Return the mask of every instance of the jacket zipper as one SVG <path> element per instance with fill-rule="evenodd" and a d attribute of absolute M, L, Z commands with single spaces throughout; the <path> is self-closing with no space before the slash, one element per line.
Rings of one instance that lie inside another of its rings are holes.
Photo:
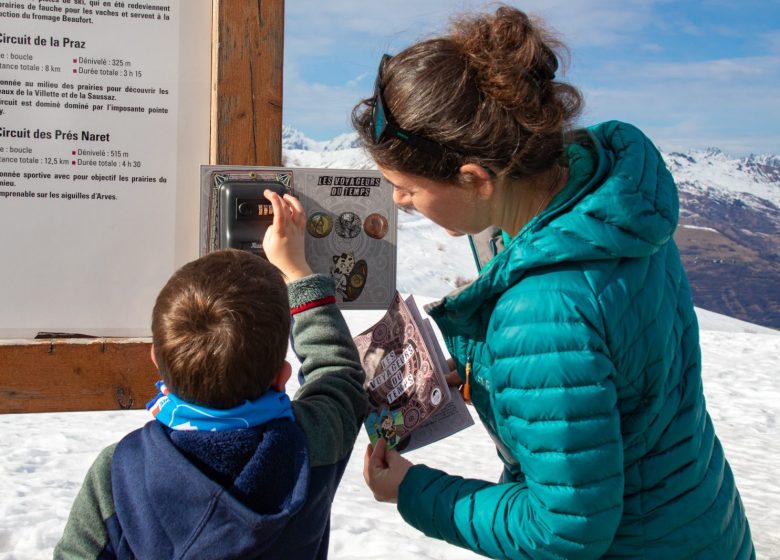
<path fill-rule="evenodd" d="M 469 348 L 467 354 L 467 358 L 465 366 L 465 381 L 461 389 L 461 393 L 465 402 L 470 402 L 470 380 L 472 367 L 473 355 L 473 342 L 469 344 Z"/>

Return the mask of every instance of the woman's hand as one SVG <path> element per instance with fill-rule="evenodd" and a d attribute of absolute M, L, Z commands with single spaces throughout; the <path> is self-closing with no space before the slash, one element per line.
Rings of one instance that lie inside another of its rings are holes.
<path fill-rule="evenodd" d="M 456 370 L 452 370 L 444 376 L 448 386 L 453 387 L 459 388 L 462 384 L 462 382 L 459 374 Z"/>
<path fill-rule="evenodd" d="M 282 271 L 288 282 L 310 275 L 312 272 L 305 258 L 304 242 L 306 220 L 302 205 L 299 200 L 288 194 L 281 198 L 276 192 L 266 189 L 264 195 L 272 205 L 274 216 L 272 225 L 266 231 L 263 242 L 263 249 L 269 261 Z"/>
<path fill-rule="evenodd" d="M 364 478 L 367 484 L 372 491 L 376 500 L 382 502 L 397 503 L 400 484 L 413 464 L 401 456 L 395 449 L 387 450 L 385 438 L 379 438 L 375 448 L 368 444 L 364 458 Z"/>
<path fill-rule="evenodd" d="M 447 364 L 449 371 L 445 376 L 446 381 L 449 386 L 460 387 L 462 383 L 459 373 L 457 371 L 456 365 L 453 358 L 447 358 Z"/>

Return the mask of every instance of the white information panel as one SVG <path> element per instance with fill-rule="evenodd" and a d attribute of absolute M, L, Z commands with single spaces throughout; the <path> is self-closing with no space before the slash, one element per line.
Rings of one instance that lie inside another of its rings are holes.
<path fill-rule="evenodd" d="M 198 255 L 199 164 L 208 161 L 210 108 L 211 0 L 50 0 L 12 1 L 0 1 L 0 338 L 33 338 L 41 330 L 106 336 L 149 336 L 151 308 L 158 291 L 176 267 Z"/>

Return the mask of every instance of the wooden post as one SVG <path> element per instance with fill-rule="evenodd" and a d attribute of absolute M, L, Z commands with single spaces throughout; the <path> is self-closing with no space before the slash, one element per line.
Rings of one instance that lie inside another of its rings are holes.
<path fill-rule="evenodd" d="M 212 59 L 212 123 L 210 164 L 258 165 L 281 166 L 282 83 L 284 20 L 284 0 L 213 0 L 214 25 Z M 109 339 L 84 341 L 71 339 L 0 341 L 0 413 L 39 412 L 141 408 L 154 394 L 153 384 L 156 376 L 149 354 L 150 339 Z"/>
<path fill-rule="evenodd" d="M 215 8 L 213 47 L 213 89 L 211 163 L 230 165 L 258 165 L 281 166 L 282 88 L 283 72 L 284 0 L 259 0 L 255 1 L 217 0 Z"/>

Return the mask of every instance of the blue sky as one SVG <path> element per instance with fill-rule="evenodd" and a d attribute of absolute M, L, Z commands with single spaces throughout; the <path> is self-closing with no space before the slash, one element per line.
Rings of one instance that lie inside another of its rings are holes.
<path fill-rule="evenodd" d="M 564 79 L 580 87 L 587 101 L 581 121 L 582 125 L 613 119 L 629 121 L 643 128 L 663 150 L 672 151 L 714 146 L 732 154 L 765 153 L 780 154 L 780 0 L 539 0 L 509 3 L 543 19 L 570 46 L 571 60 Z M 383 52 L 394 53 L 415 41 L 445 30 L 449 16 L 462 10 L 490 9 L 494 4 L 473 0 L 286 0 L 285 7 L 284 122 L 316 140 L 325 140 L 350 131 L 350 111 L 358 99 L 370 95 L 378 62 Z"/>

